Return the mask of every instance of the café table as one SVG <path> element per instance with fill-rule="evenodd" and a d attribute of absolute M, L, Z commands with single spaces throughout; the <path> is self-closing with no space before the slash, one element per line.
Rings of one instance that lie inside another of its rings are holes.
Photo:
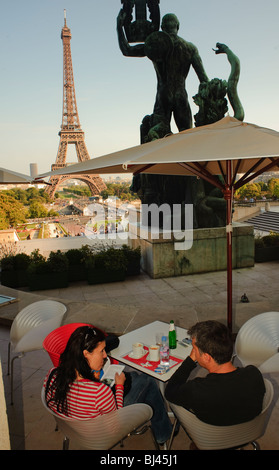
<path fill-rule="evenodd" d="M 160 374 L 147 366 L 141 365 L 148 362 L 148 357 L 142 361 L 139 360 L 135 361 L 128 356 L 131 356 L 133 343 L 138 342 L 142 343 L 144 346 L 147 353 L 148 351 L 148 347 L 152 345 L 156 344 L 156 338 L 157 334 L 168 336 L 169 328 L 169 324 L 161 321 L 155 321 L 133 331 L 127 333 L 119 337 L 120 341 L 119 346 L 111 351 L 110 354 L 112 358 L 135 369 L 152 376 L 158 380 L 161 389 L 163 392 L 164 387 L 162 387 L 171 377 L 181 364 L 186 357 L 190 355 L 191 350 L 191 346 L 181 346 L 180 341 L 185 338 L 188 337 L 186 329 L 176 326 L 177 346 L 176 348 L 170 350 L 170 357 L 174 359 L 175 365 L 169 368 L 167 372 Z"/>

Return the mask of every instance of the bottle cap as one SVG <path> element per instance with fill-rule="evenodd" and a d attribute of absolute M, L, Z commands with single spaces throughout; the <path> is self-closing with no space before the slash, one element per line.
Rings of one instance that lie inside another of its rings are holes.
<path fill-rule="evenodd" d="M 167 337 L 166 336 L 162 336 L 162 341 L 167 341 Z"/>

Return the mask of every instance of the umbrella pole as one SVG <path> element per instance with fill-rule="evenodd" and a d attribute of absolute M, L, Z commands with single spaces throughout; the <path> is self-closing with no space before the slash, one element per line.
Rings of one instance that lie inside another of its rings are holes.
<path fill-rule="evenodd" d="M 232 168 L 230 159 L 226 163 L 226 178 L 227 180 L 225 186 L 224 197 L 226 201 L 226 227 L 227 249 L 227 326 L 232 333 L 232 187 L 231 185 L 232 181 L 232 177 L 231 170 Z"/>

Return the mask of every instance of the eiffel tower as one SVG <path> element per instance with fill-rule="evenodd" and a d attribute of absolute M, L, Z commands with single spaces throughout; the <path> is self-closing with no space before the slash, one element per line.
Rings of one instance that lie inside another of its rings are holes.
<path fill-rule="evenodd" d="M 58 151 L 55 164 L 51 166 L 52 171 L 62 168 L 67 166 L 66 160 L 68 144 L 74 144 L 79 163 L 90 159 L 84 139 L 84 133 L 81 128 L 78 113 L 75 92 L 73 72 L 70 43 L 71 37 L 71 32 L 66 23 L 66 12 L 64 9 L 64 26 L 61 33 L 61 38 L 63 42 L 63 107 L 61 131 L 59 133 L 60 139 Z M 68 179 L 75 179 L 81 180 L 87 184 L 92 194 L 97 195 L 107 187 L 99 175 L 89 175 L 77 174 L 73 177 L 72 175 L 59 175 L 50 177 L 49 184 L 45 190 L 52 199 L 57 188 L 62 182 Z"/>

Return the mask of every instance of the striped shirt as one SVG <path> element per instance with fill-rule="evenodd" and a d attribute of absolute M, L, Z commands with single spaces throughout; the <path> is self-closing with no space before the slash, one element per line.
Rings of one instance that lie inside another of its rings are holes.
<path fill-rule="evenodd" d="M 84 419 L 93 418 L 114 411 L 118 408 L 123 408 L 123 395 L 124 389 L 123 385 L 116 385 L 115 388 L 116 391 L 114 395 L 110 387 L 102 382 L 97 382 L 86 379 L 81 379 L 83 380 L 76 381 L 71 384 L 67 395 L 68 417 L 79 419 Z M 47 404 L 51 410 L 60 415 L 57 411 L 55 402 L 51 402 Z M 49 387 L 46 399 L 47 403 L 52 395 L 51 388 Z M 47 380 L 51 372 L 50 370 L 44 381 L 44 387 L 46 387 Z M 53 383 L 54 377 L 50 380 L 50 385 Z"/>

